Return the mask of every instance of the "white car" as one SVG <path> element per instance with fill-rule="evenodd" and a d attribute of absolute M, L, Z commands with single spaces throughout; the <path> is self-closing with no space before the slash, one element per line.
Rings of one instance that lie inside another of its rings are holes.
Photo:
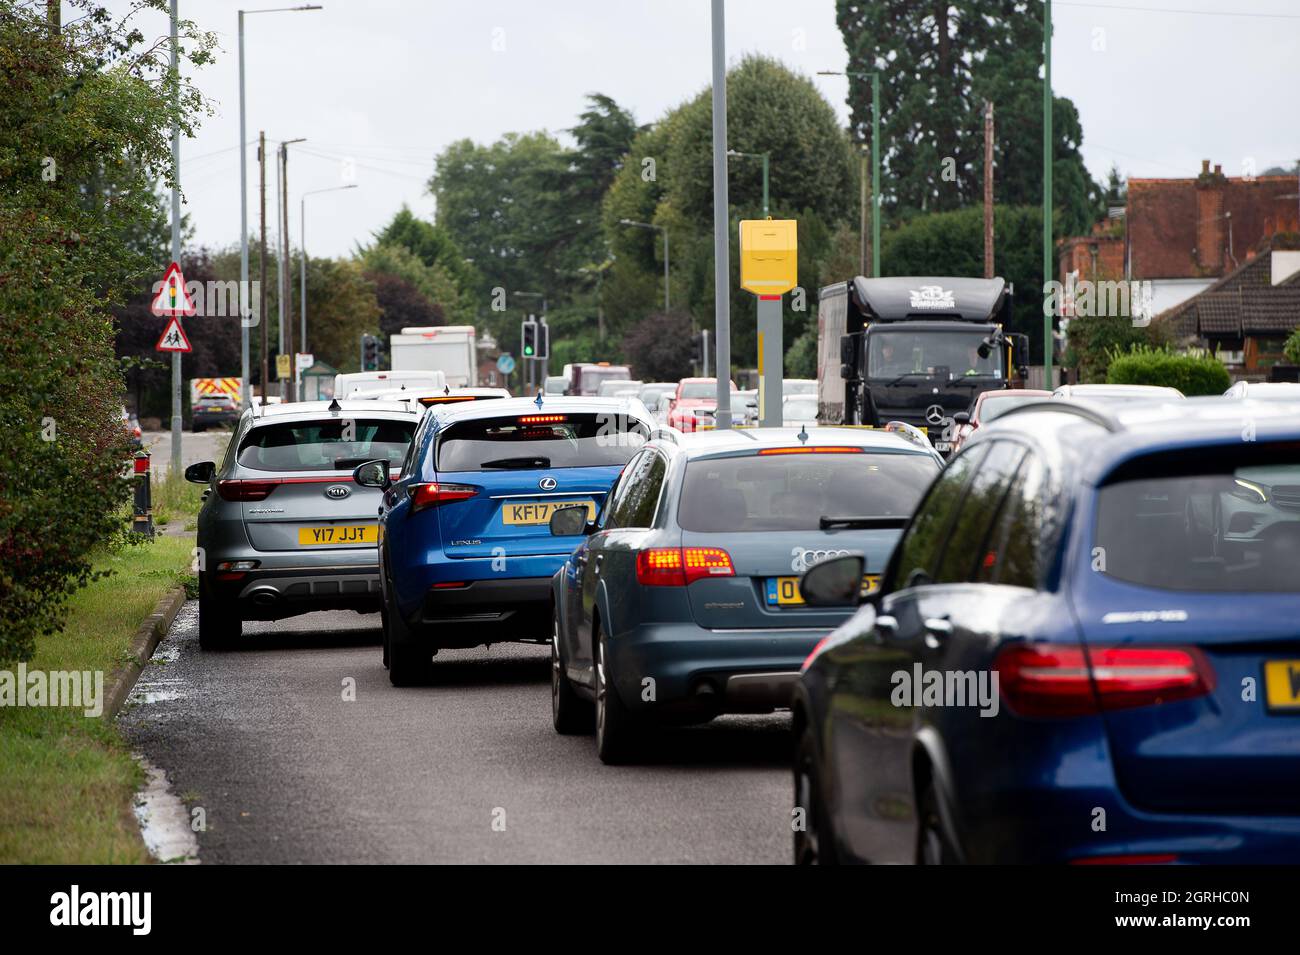
<path fill-rule="evenodd" d="M 334 396 L 340 400 L 354 397 L 369 392 L 397 389 L 404 385 L 407 388 L 422 388 L 431 391 L 440 391 L 447 386 L 446 375 L 441 371 L 402 371 L 375 371 L 351 373 L 340 373 L 335 376 Z"/>
<path fill-rule="evenodd" d="M 1100 405 L 1112 405 L 1144 400 L 1178 400 L 1186 397 L 1176 388 L 1163 386 L 1143 385 L 1080 384 L 1058 386 L 1050 396 L 1054 399 L 1065 399 Z"/>
<path fill-rule="evenodd" d="M 783 426 L 790 427 L 811 426 L 817 424 L 817 415 L 818 403 L 816 394 L 805 395 L 797 394 L 783 398 L 782 412 Z"/>
<path fill-rule="evenodd" d="M 1225 391 L 1223 397 L 1272 401 L 1300 401 L 1300 383 L 1288 382 L 1256 382 L 1238 381 Z"/>

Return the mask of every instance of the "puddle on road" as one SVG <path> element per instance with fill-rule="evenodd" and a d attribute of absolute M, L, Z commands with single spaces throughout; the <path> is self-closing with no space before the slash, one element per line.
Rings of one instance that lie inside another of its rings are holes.
<path fill-rule="evenodd" d="M 128 697 L 128 705 L 152 704 L 173 701 L 183 699 L 187 694 L 184 688 L 188 685 L 184 679 L 163 679 L 149 680 L 141 679 L 132 690 Z"/>
<path fill-rule="evenodd" d="M 199 864 L 197 839 L 191 828 L 191 816 L 183 802 L 170 790 L 165 772 L 152 764 L 142 755 L 137 753 L 134 757 L 147 774 L 146 786 L 136 794 L 135 815 L 140 826 L 142 837 L 149 852 L 158 862 L 176 864 Z"/>

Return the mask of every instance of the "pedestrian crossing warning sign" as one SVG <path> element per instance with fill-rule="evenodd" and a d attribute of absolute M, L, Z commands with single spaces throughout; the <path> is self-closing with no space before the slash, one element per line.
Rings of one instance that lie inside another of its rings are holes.
<path fill-rule="evenodd" d="M 172 262 L 167 269 L 161 282 L 155 286 L 156 293 L 150 310 L 157 316 L 195 315 L 197 310 L 192 298 L 186 290 L 184 277 L 177 262 Z"/>
<path fill-rule="evenodd" d="M 156 350 L 162 352 L 191 352 L 191 346 L 178 318 L 173 316 L 156 345 Z"/>

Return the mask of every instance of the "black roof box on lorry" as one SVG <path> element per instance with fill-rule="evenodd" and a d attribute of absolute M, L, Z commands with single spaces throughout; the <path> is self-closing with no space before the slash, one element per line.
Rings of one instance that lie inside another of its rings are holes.
<path fill-rule="evenodd" d="M 978 322 L 996 321 L 1010 292 L 1004 278 L 909 277 L 869 278 L 858 276 L 852 280 L 853 301 L 866 320 L 883 322 L 921 318 Z"/>

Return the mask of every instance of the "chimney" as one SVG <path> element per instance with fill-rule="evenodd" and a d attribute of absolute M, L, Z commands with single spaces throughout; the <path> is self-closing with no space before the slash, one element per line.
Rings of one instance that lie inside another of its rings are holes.
<path fill-rule="evenodd" d="M 1196 245 L 1196 265 L 1208 274 L 1221 275 L 1224 267 L 1226 226 L 1224 217 L 1225 179 L 1222 174 L 1220 165 L 1216 165 L 1212 174 L 1209 170 L 1210 160 L 1202 160 L 1202 175 L 1196 181 L 1197 208 Z"/>

